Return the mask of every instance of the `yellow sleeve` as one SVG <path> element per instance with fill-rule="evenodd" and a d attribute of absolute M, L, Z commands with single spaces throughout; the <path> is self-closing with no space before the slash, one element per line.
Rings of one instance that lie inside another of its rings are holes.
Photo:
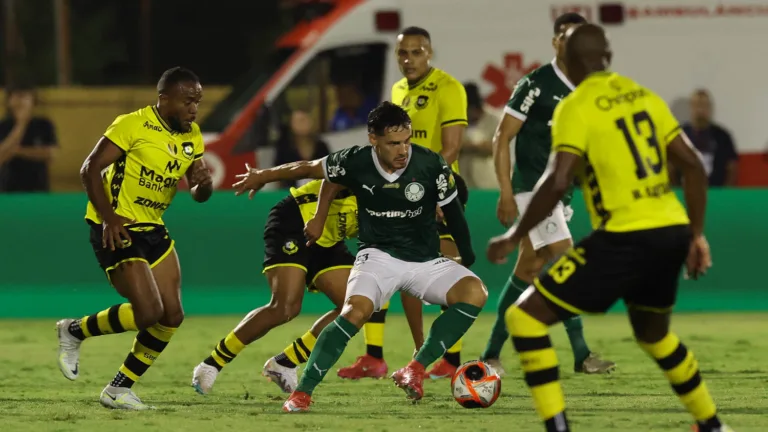
<path fill-rule="evenodd" d="M 131 149 L 134 144 L 134 134 L 136 126 L 135 116 L 129 114 L 125 114 L 117 117 L 104 133 L 104 136 L 124 151 L 127 152 Z"/>
<path fill-rule="evenodd" d="M 203 158 L 203 156 L 205 149 L 204 141 L 198 127 L 194 142 L 194 160 L 198 160 Z"/>
<path fill-rule="evenodd" d="M 657 125 L 658 130 L 657 131 L 658 136 L 661 140 L 663 145 L 666 146 L 676 137 L 681 133 L 682 128 L 678 121 L 672 113 L 666 102 L 660 97 L 656 96 L 652 114 L 650 114 L 652 119 Z"/>
<path fill-rule="evenodd" d="M 467 125 L 467 97 L 464 87 L 459 82 L 452 80 L 442 86 L 438 89 L 439 93 L 438 98 L 438 121 L 442 127 L 457 125 Z"/>
<path fill-rule="evenodd" d="M 552 146 L 553 152 L 567 152 L 582 156 L 587 152 L 587 125 L 579 111 L 579 105 L 577 100 L 570 98 L 566 98 L 557 105 L 554 112 L 552 122 Z"/>

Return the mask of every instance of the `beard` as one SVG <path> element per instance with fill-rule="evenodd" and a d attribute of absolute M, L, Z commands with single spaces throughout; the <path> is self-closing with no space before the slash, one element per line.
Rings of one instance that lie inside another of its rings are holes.
<path fill-rule="evenodd" d="M 174 131 L 184 133 L 191 131 L 191 127 L 186 127 L 178 117 L 172 117 L 168 119 L 168 124 Z"/>

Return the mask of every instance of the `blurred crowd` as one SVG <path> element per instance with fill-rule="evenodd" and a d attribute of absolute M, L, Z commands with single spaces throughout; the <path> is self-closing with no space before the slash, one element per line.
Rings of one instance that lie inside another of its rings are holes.
<path fill-rule="evenodd" d="M 35 89 L 30 86 L 19 85 L 6 88 L 5 112 L 0 124 L 0 192 L 50 192 L 49 166 L 59 146 L 53 123 L 47 118 L 35 115 L 37 100 Z M 713 97 L 704 89 L 697 89 L 689 98 L 690 118 L 682 125 L 692 143 L 701 155 L 712 187 L 735 186 L 738 172 L 738 155 L 737 148 L 729 131 L 714 120 Z M 465 83 L 468 105 L 467 117 L 469 124 L 465 130 L 459 162 L 461 173 L 470 188 L 479 189 L 498 189 L 493 160 L 492 140 L 502 112 L 486 105 L 476 83 Z M 290 113 L 290 120 L 275 143 L 275 165 L 297 161 L 317 159 L 329 155 L 329 145 L 323 139 L 315 119 L 308 107 L 295 109 Z M 366 95 L 355 81 L 338 83 L 335 87 L 337 108 L 325 130 L 338 132 L 365 125 L 369 111 L 378 103 L 378 97 Z M 281 183 L 282 188 L 301 185 L 304 181 Z M 671 170 L 673 183 L 679 184 L 679 177 Z"/>

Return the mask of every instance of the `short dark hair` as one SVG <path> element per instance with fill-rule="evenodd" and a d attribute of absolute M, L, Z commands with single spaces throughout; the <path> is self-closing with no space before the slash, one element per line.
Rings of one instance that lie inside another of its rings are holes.
<path fill-rule="evenodd" d="M 200 81 L 197 75 L 190 70 L 183 67 L 178 66 L 169 69 L 164 72 L 157 83 L 157 90 L 159 94 L 165 93 L 173 86 L 183 82 L 194 82 L 199 83 Z"/>
<path fill-rule="evenodd" d="M 384 136 L 387 129 L 395 127 L 409 127 L 411 124 L 411 120 L 406 111 L 402 108 L 388 101 L 384 101 L 375 108 L 369 113 L 367 122 L 368 132 L 380 136 Z"/>
<path fill-rule="evenodd" d="M 574 12 L 570 12 L 561 15 L 555 20 L 553 29 L 555 36 L 559 33 L 562 26 L 570 24 L 583 24 L 588 22 L 582 15 Z"/>
<path fill-rule="evenodd" d="M 473 82 L 465 82 L 464 86 L 467 97 L 467 103 L 468 107 L 481 108 L 483 104 L 479 89 L 477 85 Z"/>
<path fill-rule="evenodd" d="M 431 43 L 431 38 L 430 34 L 426 29 L 419 27 L 411 26 L 404 29 L 400 34 L 404 36 L 422 36 L 426 38 Z"/>

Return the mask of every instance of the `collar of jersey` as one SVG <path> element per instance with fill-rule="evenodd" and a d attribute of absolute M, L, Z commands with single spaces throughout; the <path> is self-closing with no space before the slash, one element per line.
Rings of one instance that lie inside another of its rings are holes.
<path fill-rule="evenodd" d="M 431 67 L 427 74 L 423 77 L 413 84 L 409 84 L 409 89 L 413 89 L 417 87 L 423 83 L 433 74 L 436 69 L 437 68 Z"/>
<path fill-rule="evenodd" d="M 393 173 L 389 173 L 384 170 L 380 163 L 373 147 L 371 147 L 371 152 L 374 164 L 377 170 L 382 177 L 390 183 L 391 183 L 399 179 L 400 177 L 407 168 L 412 156 L 412 148 L 409 147 L 408 158 L 405 167 L 401 169 L 397 170 Z"/>
<path fill-rule="evenodd" d="M 159 113 L 156 106 L 152 105 L 151 108 L 158 121 L 164 129 L 172 134 L 178 134 L 178 132 L 174 131 L 162 118 Z"/>
<path fill-rule="evenodd" d="M 570 81 L 564 73 L 557 65 L 556 58 L 554 58 L 551 62 L 551 64 L 556 74 L 561 81 L 566 84 L 566 85 L 572 92 L 575 88 L 575 87 Z"/>

